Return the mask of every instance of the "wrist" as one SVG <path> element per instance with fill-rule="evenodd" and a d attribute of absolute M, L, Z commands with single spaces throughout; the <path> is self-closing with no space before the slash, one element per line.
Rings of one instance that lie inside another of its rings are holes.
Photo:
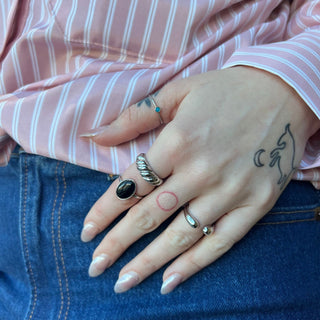
<path fill-rule="evenodd" d="M 248 69 L 247 70 L 249 73 L 258 73 L 258 79 L 262 81 L 257 80 L 263 87 L 264 91 L 269 89 L 270 95 L 274 95 L 280 89 L 284 96 L 286 96 L 285 102 L 283 103 L 284 113 L 281 113 L 281 117 L 287 117 L 288 121 L 292 122 L 293 126 L 297 129 L 299 135 L 306 140 L 306 141 L 320 129 L 320 121 L 316 115 L 302 98 L 296 91 L 296 90 L 278 76 L 267 71 L 260 69 L 252 67 L 244 66 L 240 66 L 236 68 Z M 279 101 L 283 101 L 281 98 Z M 248 75 L 250 78 L 250 74 Z"/>

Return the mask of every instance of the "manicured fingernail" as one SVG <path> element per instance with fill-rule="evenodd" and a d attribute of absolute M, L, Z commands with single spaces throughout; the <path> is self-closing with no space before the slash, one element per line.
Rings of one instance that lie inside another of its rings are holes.
<path fill-rule="evenodd" d="M 174 274 L 173 274 L 163 282 L 161 289 L 161 294 L 167 294 L 173 291 L 182 281 L 182 277 L 180 274 L 176 273 Z"/>
<path fill-rule="evenodd" d="M 107 126 L 104 126 L 90 130 L 87 132 L 80 135 L 80 138 L 93 138 L 97 136 L 102 133 L 102 132 L 106 130 Z"/>
<path fill-rule="evenodd" d="M 105 269 L 109 267 L 111 263 L 111 261 L 110 257 L 106 254 L 102 254 L 98 256 L 97 256 L 90 264 L 88 272 L 90 277 L 96 277 L 102 274 L 105 270 Z"/>
<path fill-rule="evenodd" d="M 94 224 L 92 223 L 88 223 L 86 224 L 85 224 L 82 230 L 81 235 L 81 240 L 84 242 L 88 242 L 92 240 L 97 234 L 99 231 L 98 227 Z"/>
<path fill-rule="evenodd" d="M 130 271 L 119 278 L 116 283 L 114 287 L 114 291 L 117 293 L 122 293 L 127 291 L 138 284 L 139 282 L 139 276 L 136 272 Z"/>

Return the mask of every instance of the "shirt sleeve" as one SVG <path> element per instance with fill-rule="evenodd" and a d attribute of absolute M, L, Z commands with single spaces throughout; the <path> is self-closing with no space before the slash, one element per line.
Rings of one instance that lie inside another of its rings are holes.
<path fill-rule="evenodd" d="M 276 75 L 293 88 L 311 109 L 320 120 L 320 1 L 292 1 L 290 8 L 290 16 L 284 36 L 284 40 L 279 42 L 253 45 L 236 50 L 223 67 L 224 68 L 240 65 L 250 66 L 261 69 Z M 300 166 L 301 169 L 310 169 L 315 168 L 320 169 L 320 132 L 317 132 L 308 142 L 303 159 Z"/>

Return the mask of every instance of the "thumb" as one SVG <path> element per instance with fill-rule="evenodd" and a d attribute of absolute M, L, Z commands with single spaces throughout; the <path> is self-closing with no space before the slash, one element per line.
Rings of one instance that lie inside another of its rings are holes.
<path fill-rule="evenodd" d="M 97 144 L 105 146 L 113 146 L 132 140 L 140 135 L 158 127 L 162 124 L 167 124 L 173 119 L 181 102 L 190 90 L 191 84 L 186 79 L 173 82 L 167 84 L 161 89 L 154 94 L 148 96 L 142 100 L 126 109 L 118 118 L 108 125 L 90 131 L 80 135 L 81 138 L 90 139 Z"/>

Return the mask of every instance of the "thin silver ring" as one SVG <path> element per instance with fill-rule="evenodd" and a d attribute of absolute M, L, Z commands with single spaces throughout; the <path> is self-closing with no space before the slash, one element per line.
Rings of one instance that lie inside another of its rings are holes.
<path fill-rule="evenodd" d="M 161 109 L 157 104 L 155 100 L 151 94 L 150 93 L 149 98 L 150 100 L 153 107 L 154 107 L 154 111 L 158 114 L 160 121 L 161 126 L 164 122 L 162 118 L 160 113 Z"/>
<path fill-rule="evenodd" d="M 119 185 L 117 186 L 116 193 L 117 198 L 121 200 L 127 200 L 133 197 L 140 200 L 140 199 L 144 198 L 135 193 L 136 191 L 136 182 L 132 179 L 127 179 L 123 180 L 121 176 L 119 174 Z"/>
<path fill-rule="evenodd" d="M 149 183 L 154 186 L 160 186 L 163 182 L 163 181 L 153 170 L 146 157 L 145 153 L 142 153 L 137 156 L 136 161 L 136 166 L 142 178 Z"/>
<path fill-rule="evenodd" d="M 189 206 L 190 205 L 185 205 L 183 208 L 185 218 L 187 222 L 191 227 L 195 229 L 200 227 L 200 222 L 190 213 L 188 208 Z M 207 236 L 211 235 L 214 231 L 214 225 L 207 225 L 202 228 L 203 235 Z"/>

